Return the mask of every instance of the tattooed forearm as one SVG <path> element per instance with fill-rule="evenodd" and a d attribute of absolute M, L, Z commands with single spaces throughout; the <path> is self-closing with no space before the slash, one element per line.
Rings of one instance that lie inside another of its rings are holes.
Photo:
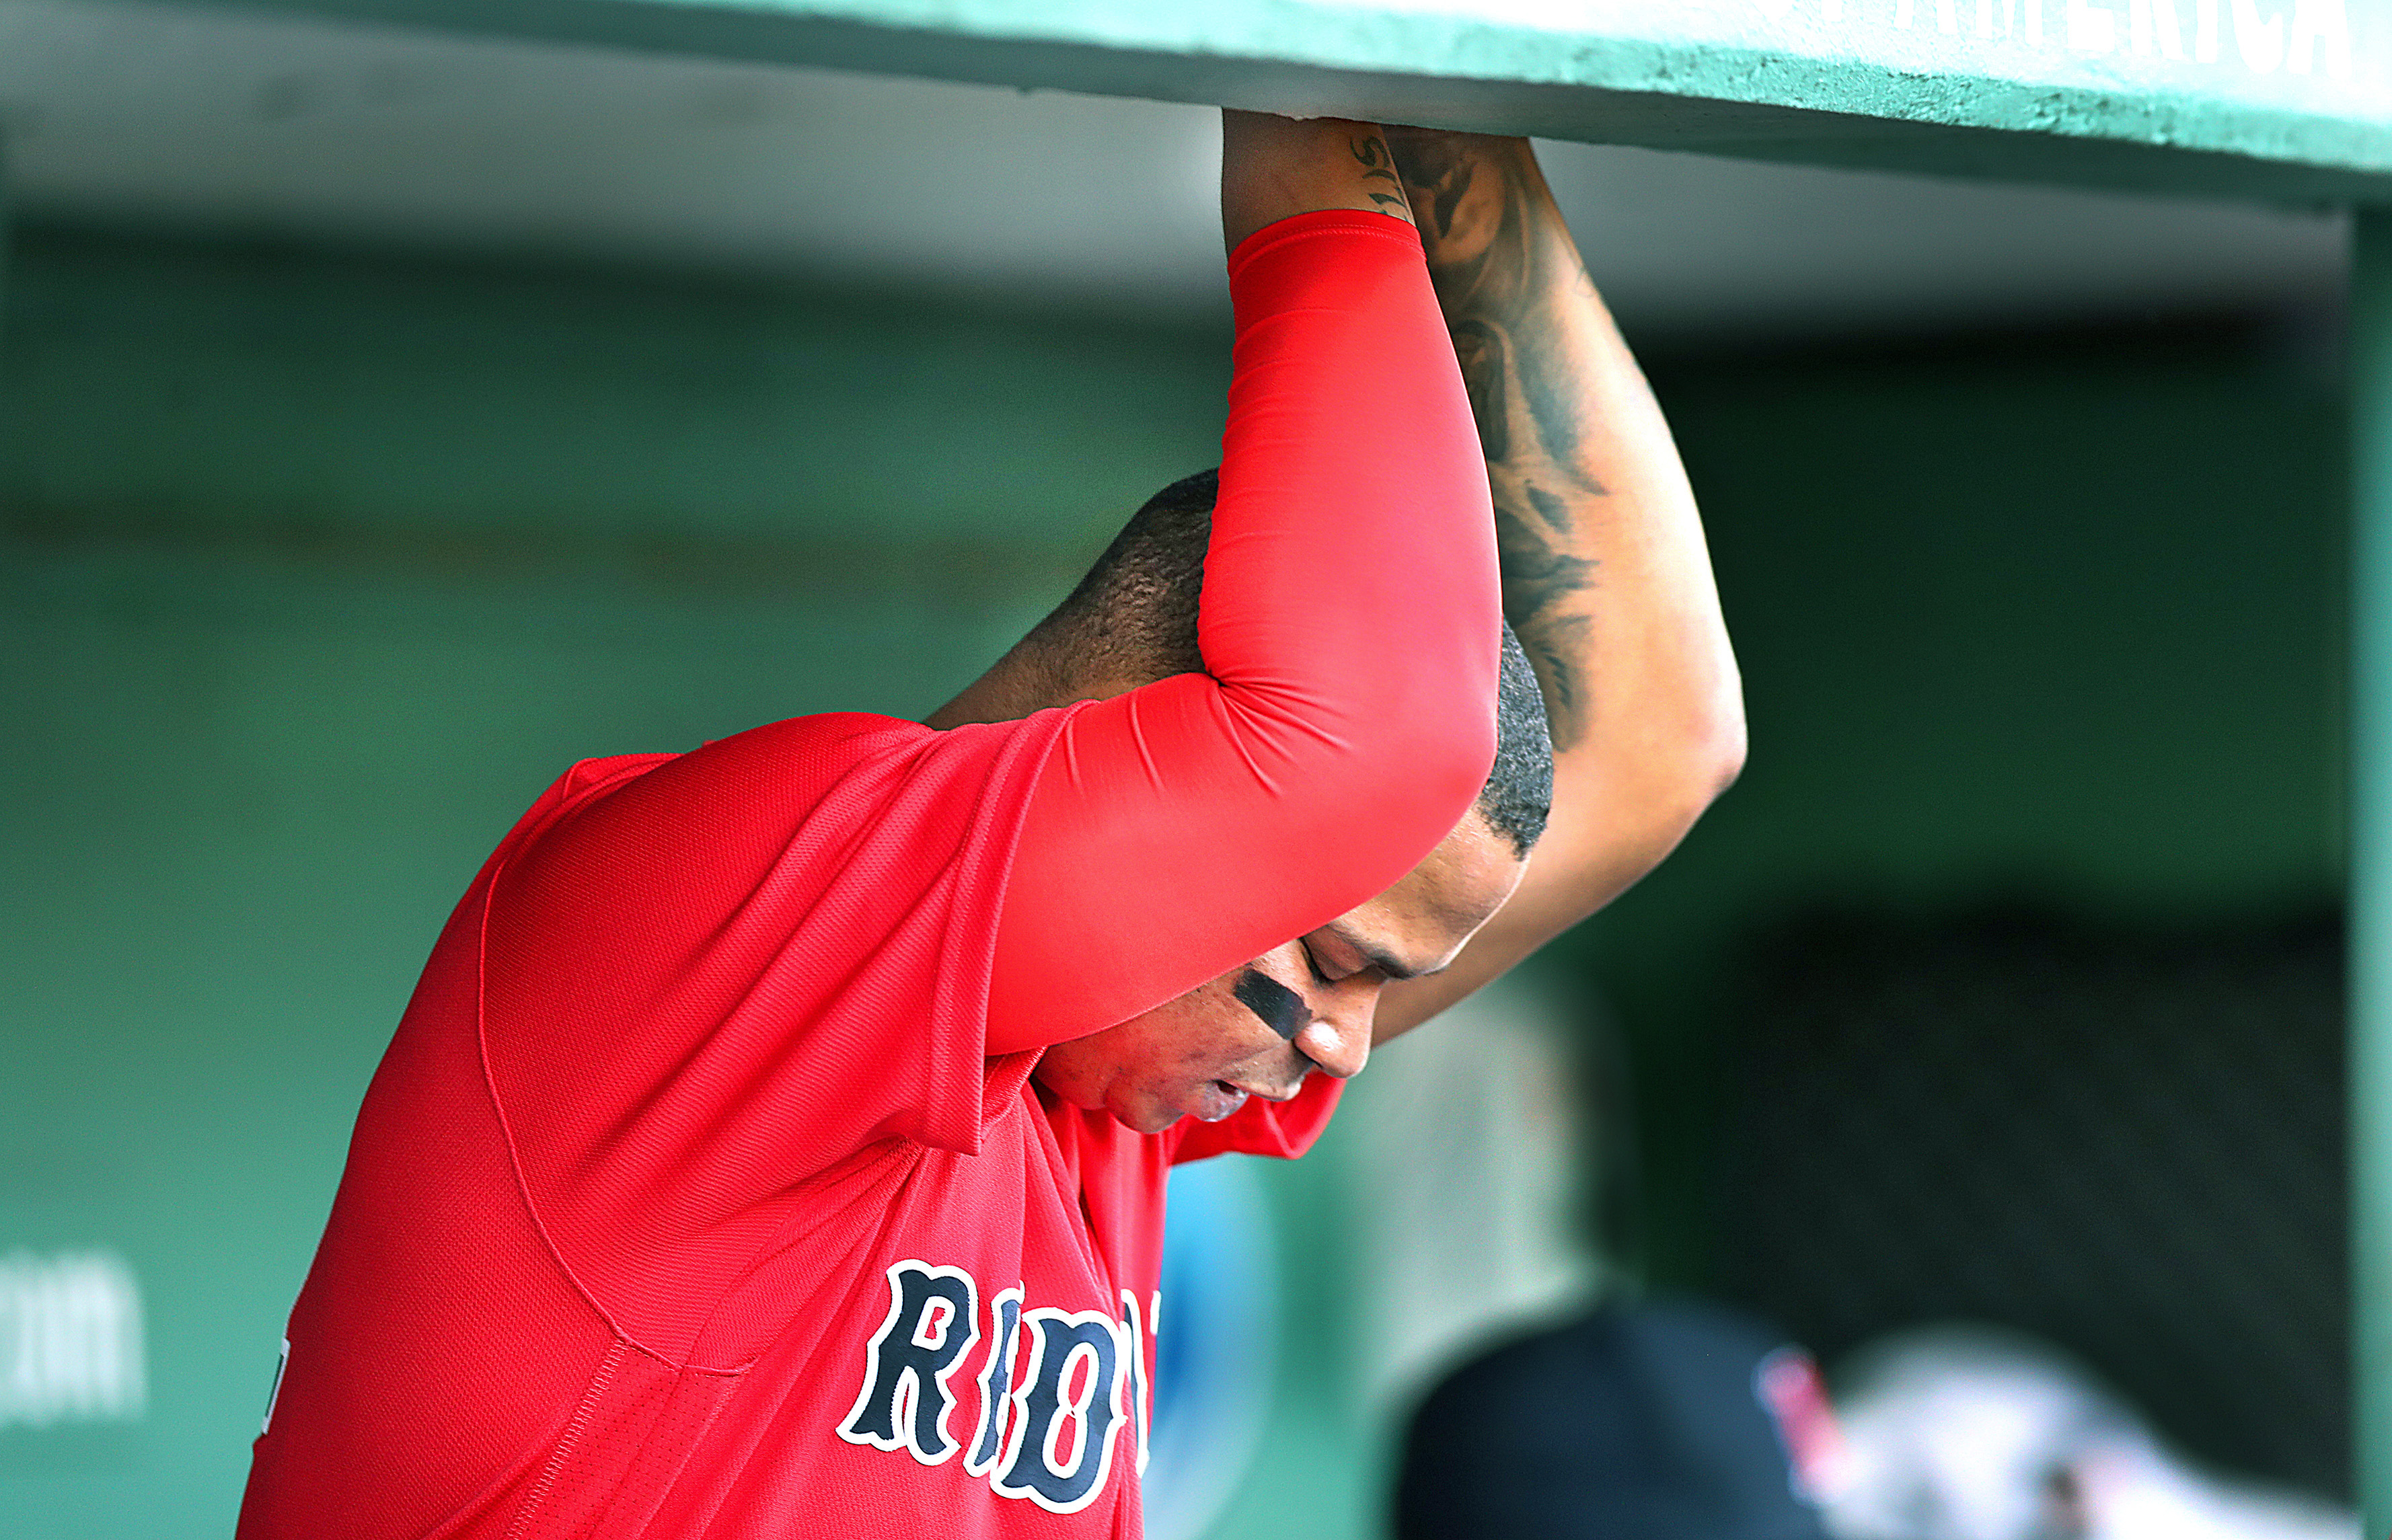
<path fill-rule="evenodd" d="M 1570 244 L 1540 238 L 1539 191 L 1524 149 L 1511 152 L 1494 142 L 1398 130 L 1392 136 L 1397 163 L 1412 201 L 1488 465 L 1498 523 L 1507 614 L 1543 680 L 1556 747 L 1566 747 L 1582 734 L 1588 706 L 1584 677 L 1596 562 L 1577 544 L 1582 513 L 1607 492 L 1586 461 L 1588 394 L 1573 365 L 1549 346 L 1557 304 L 1574 303 L 1588 281 Z"/>
<path fill-rule="evenodd" d="M 1450 237 L 1456 214 L 1474 182 L 1478 165 L 1475 157 L 1462 152 L 1448 136 L 1397 129 L 1390 140 L 1398 156 L 1398 170 L 1417 208 L 1425 207 L 1430 215 L 1429 232 L 1436 238 Z"/>
<path fill-rule="evenodd" d="M 1377 136 L 1367 135 L 1353 138 L 1348 144 L 1354 158 L 1365 167 L 1361 176 L 1367 182 L 1385 184 L 1384 190 L 1374 186 L 1367 190 L 1367 195 L 1385 212 L 1408 215 L 1410 212 L 1401 179 L 1394 169 L 1394 156 L 1387 143 Z"/>
<path fill-rule="evenodd" d="M 1450 329 L 1459 365 L 1487 459 L 1493 463 L 1507 460 L 1510 453 L 1505 346 L 1501 331 L 1476 319 L 1463 318 L 1451 323 Z"/>
<path fill-rule="evenodd" d="M 1522 498 L 1499 500 L 1497 507 L 1498 552 L 1506 613 L 1537 670 L 1547 700 L 1549 722 L 1556 748 L 1567 748 L 1583 729 L 1581 666 L 1590 625 L 1581 596 L 1592 586 L 1595 562 L 1564 550 L 1538 522 L 1515 512 L 1519 500 L 1535 506 L 1550 500 L 1550 495 L 1525 485 Z"/>
<path fill-rule="evenodd" d="M 1523 488 L 1528 500 L 1548 525 L 1557 533 L 1566 536 L 1574 532 L 1574 518 L 1566 500 L 1534 485 L 1528 485 Z"/>
<path fill-rule="evenodd" d="M 1615 897 L 1658 861 L 1741 765 L 1743 730 L 1733 660 L 1720 618 L 1693 498 L 1658 407 L 1591 280 L 1528 140 L 1390 126 L 1384 131 L 1402 178 L 1486 456 L 1504 609 L 1536 674 L 1554 741 L 1553 820 L 1526 877 L 1494 925 L 1471 942 L 1443 985 L 1397 984 L 1381 1005 L 1380 1036 L 1422 1019 Z"/>

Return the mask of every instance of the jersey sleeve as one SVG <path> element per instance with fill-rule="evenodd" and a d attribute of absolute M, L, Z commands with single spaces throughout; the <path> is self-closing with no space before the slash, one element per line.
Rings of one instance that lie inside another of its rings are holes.
<path fill-rule="evenodd" d="M 1085 707 L 1062 731 L 1031 802 L 999 924 L 989 1027 L 992 1044 L 1024 1049 L 1080 1036 L 1134 1016 L 1323 924 L 1395 883 L 1457 824 L 1478 793 L 1492 759 L 1500 598 L 1488 483 L 1467 398 L 1412 226 L 1378 214 L 1332 210 L 1277 222 L 1242 242 L 1229 265 L 1237 327 L 1231 394 L 1199 618 L 1205 673 L 1177 676 Z"/>
<path fill-rule="evenodd" d="M 1228 1118 L 1211 1125 L 1186 1119 L 1165 1132 L 1174 1141 L 1170 1163 L 1181 1164 L 1226 1154 L 1244 1154 L 1292 1159 L 1306 1155 L 1326 1129 L 1340 1100 L 1344 1081 L 1323 1074 L 1308 1075 L 1295 1096 L 1281 1104 L 1253 1098 Z"/>
<path fill-rule="evenodd" d="M 977 1148 L 993 1085 L 982 1041 L 987 970 L 1006 864 L 1041 757 L 1067 712 L 942 733 L 881 717 L 806 718 L 750 731 L 661 763 L 562 809 L 484 874 L 478 1028 L 486 1073 L 524 1193 L 559 1258 L 587 1293 L 645 1345 L 664 1352 L 686 1342 L 713 1299 L 692 1282 L 733 1273 L 773 1225 L 772 1199 L 860 1149 L 894 1137 L 966 1151 Z"/>

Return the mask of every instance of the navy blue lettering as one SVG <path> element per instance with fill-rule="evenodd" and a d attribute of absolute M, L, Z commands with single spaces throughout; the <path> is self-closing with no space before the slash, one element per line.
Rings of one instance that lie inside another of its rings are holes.
<path fill-rule="evenodd" d="M 887 1450 L 906 1449 L 922 1464 L 936 1465 L 952 1456 L 959 1446 L 948 1434 L 947 1423 L 955 1400 L 945 1384 L 979 1334 L 975 1281 L 963 1270 L 906 1260 L 888 1270 L 891 1301 L 889 1314 L 869 1347 L 862 1391 L 839 1432 L 841 1439 Z"/>
<path fill-rule="evenodd" d="M 992 1319 L 987 1364 L 980 1380 L 981 1406 L 978 1434 L 965 1468 L 972 1475 L 984 1475 L 994 1467 L 1002 1451 L 1007 1425 L 1016 1336 L 1024 1295 L 1019 1287 L 1005 1289 L 992 1302 Z"/>
<path fill-rule="evenodd" d="M 1069 1514 L 1087 1506 L 1101 1490 L 1110 1472 L 1115 1433 L 1124 1419 L 1121 1327 L 1111 1316 L 1096 1311 L 1071 1314 L 1044 1309 L 1027 1313 L 1022 1323 L 1033 1354 L 1021 1387 L 1014 1393 L 1007 1467 L 993 1484 L 1002 1495 L 1027 1497 L 1051 1511 Z"/>

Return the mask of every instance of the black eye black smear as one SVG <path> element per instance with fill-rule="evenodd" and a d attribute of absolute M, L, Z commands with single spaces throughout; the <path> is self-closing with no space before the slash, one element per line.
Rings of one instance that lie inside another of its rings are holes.
<path fill-rule="evenodd" d="M 1277 980 L 1250 966 L 1243 971 L 1234 988 L 1235 997 L 1282 1039 L 1292 1042 L 1311 1015 L 1302 997 Z"/>

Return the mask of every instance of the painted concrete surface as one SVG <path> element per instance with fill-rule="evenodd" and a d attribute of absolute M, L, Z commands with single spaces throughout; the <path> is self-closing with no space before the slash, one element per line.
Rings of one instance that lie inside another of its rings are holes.
<path fill-rule="evenodd" d="M 2392 218 L 2372 213 L 2359 221 L 2354 242 L 2353 472 L 2357 519 L 2354 555 L 2350 957 L 2353 1272 L 2357 1484 L 2369 1535 L 2392 1530 Z"/>
<path fill-rule="evenodd" d="M 2282 198 L 2384 197 L 2392 187 L 2392 77 L 2383 69 L 2392 19 L 2347 0 L 1620 0 L 1567 9 L 1528 0 L 1228 0 L 1180 7 L 1112 0 L 1032 6 L 1007 0 L 249 0 L 266 8 L 384 19 L 431 27 L 1294 111 L 1330 112 L 1791 159 L 2197 189 Z"/>
<path fill-rule="evenodd" d="M 314 19 L 48 0 L 0 0 L 0 121 L 25 126 L 10 146 L 11 188 L 30 217 L 73 224 L 756 275 L 793 275 L 984 297 L 992 303 L 1225 325 L 1228 308 L 1218 244 L 1216 112 L 1196 106 L 408 31 Z M 1609 304 L 1638 345 L 1695 331 L 1738 337 L 2039 323 L 2092 315 L 2334 306 L 2346 262 L 2341 222 L 2312 211 L 1788 164 L 1546 140 L 1540 157 Z"/>

